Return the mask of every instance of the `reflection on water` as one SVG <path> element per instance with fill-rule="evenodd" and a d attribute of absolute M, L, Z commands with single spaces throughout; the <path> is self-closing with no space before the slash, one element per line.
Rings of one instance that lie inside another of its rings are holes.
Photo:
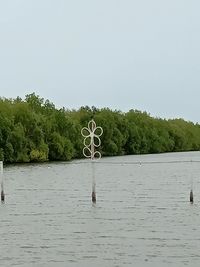
<path fill-rule="evenodd" d="M 117 162 L 121 164 L 96 164 L 95 168 L 97 187 L 97 205 L 91 205 L 91 165 L 86 161 L 80 161 L 80 164 L 57 163 L 9 166 L 5 168 L 5 184 L 6 202 L 0 206 L 1 221 L 0 232 L 0 266 L 40 266 L 44 267 L 65 266 L 109 266 L 198 266 L 200 259 L 199 245 L 200 241 L 199 207 L 200 199 L 200 187 L 199 183 L 200 163 L 196 162 L 173 163 L 135 164 L 123 164 L 123 162 L 173 161 L 200 160 L 200 153 L 182 153 L 104 158 L 100 162 Z M 192 179 L 194 190 L 194 204 L 190 205 L 189 198 Z"/>

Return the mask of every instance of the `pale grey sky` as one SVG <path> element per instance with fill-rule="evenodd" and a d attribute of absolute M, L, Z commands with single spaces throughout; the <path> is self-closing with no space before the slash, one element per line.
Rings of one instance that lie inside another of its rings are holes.
<path fill-rule="evenodd" d="M 0 96 L 13 98 L 17 96 L 23 97 L 27 94 L 33 92 L 53 102 L 57 107 L 78 108 L 83 105 L 112 108 L 127 111 L 131 108 L 149 112 L 153 116 L 168 118 L 180 117 L 195 122 L 200 122 L 199 108 L 200 88 L 200 0 L 69 0 L 9 0 L 0 2 Z"/>

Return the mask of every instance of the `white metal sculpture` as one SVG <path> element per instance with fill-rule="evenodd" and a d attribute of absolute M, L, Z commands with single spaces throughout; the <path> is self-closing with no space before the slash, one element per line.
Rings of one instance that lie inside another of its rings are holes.
<path fill-rule="evenodd" d="M 86 158 L 90 158 L 92 163 L 97 159 L 99 159 L 101 158 L 101 154 L 100 152 L 95 150 L 95 148 L 99 147 L 101 145 L 101 141 L 99 137 L 103 134 L 103 130 L 102 127 L 97 127 L 95 122 L 96 121 L 92 120 L 88 122 L 88 127 L 83 127 L 81 131 L 81 133 L 84 138 L 83 144 L 84 142 L 83 154 Z M 96 203 L 96 189 L 95 174 L 94 165 L 93 163 L 92 165 L 92 202 L 95 203 Z"/>

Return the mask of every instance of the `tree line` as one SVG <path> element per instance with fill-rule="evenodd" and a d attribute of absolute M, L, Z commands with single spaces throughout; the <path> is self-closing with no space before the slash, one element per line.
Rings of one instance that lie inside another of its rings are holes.
<path fill-rule="evenodd" d="M 61 161 L 65 161 L 77 158 L 82 158 L 83 138 L 81 135 L 81 129 L 88 124 L 89 120 L 94 119 L 97 125 L 102 127 L 104 132 L 101 138 L 102 144 L 100 149 L 103 156 L 109 156 L 139 154 L 200 150 L 200 125 L 180 119 L 169 120 L 151 117 L 147 112 L 143 112 L 136 110 L 131 110 L 126 113 L 120 111 L 107 108 L 97 109 L 99 108 L 84 106 L 77 110 L 57 109 L 53 103 L 40 97 L 34 93 L 26 95 L 24 101 L 19 97 L 12 99 L 0 98 L 0 159 L 7 163 L 20 162 L 26 162 Z"/>

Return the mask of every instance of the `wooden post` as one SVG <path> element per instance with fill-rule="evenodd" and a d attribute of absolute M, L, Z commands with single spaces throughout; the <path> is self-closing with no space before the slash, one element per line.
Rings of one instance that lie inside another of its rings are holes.
<path fill-rule="evenodd" d="M 194 201 L 193 194 L 193 190 L 191 188 L 190 195 L 190 202 L 192 205 Z"/>
<path fill-rule="evenodd" d="M 0 176 L 1 190 L 1 202 L 4 202 L 5 201 L 5 197 L 3 183 L 3 161 L 0 161 Z"/>

